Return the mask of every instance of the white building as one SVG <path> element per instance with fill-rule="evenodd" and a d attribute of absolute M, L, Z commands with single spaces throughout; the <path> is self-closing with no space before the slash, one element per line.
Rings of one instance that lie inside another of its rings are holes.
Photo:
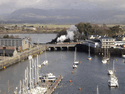
<path fill-rule="evenodd" d="M 88 39 L 98 39 L 102 37 L 98 35 L 97 35 L 90 35 L 89 34 Z"/>
<path fill-rule="evenodd" d="M 104 37 L 102 38 L 100 38 L 101 44 L 100 43 L 101 48 L 116 48 L 115 41 L 115 39 L 114 38 Z"/>

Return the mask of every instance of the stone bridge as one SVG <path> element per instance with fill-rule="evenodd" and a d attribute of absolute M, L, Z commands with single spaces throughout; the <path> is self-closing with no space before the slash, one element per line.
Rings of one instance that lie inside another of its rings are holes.
<path fill-rule="evenodd" d="M 76 44 L 80 44 L 80 42 L 74 42 L 70 43 L 64 43 L 50 44 L 46 44 L 47 50 L 75 50 L 75 48 Z"/>

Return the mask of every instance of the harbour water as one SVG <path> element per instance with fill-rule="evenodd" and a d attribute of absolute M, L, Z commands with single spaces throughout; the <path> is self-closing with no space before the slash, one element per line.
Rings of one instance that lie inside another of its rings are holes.
<path fill-rule="evenodd" d="M 63 77 L 63 79 L 58 87 L 53 93 L 54 94 L 96 94 L 96 88 L 98 84 L 99 94 L 125 94 L 125 79 L 124 81 L 125 75 L 125 64 L 122 57 L 111 57 L 111 62 L 110 60 L 109 64 L 102 64 L 102 56 L 90 55 L 92 56 L 92 60 L 91 61 L 87 60 L 88 54 L 83 52 L 77 52 L 76 59 L 80 61 L 83 62 L 79 64 L 77 69 L 75 71 L 72 67 L 74 59 L 74 51 L 47 51 L 46 53 L 49 64 L 45 66 L 42 66 L 41 70 L 40 68 L 40 74 L 43 74 L 51 72 L 55 75 L 57 76 L 62 75 Z M 19 81 L 23 79 L 25 75 L 25 69 L 28 65 L 28 60 L 24 61 L 17 64 L 16 64 L 6 69 L 7 70 L 0 71 L 0 88 L 1 92 L 0 94 L 13 94 L 14 89 L 17 87 L 19 87 Z M 108 81 L 110 77 L 107 73 L 108 73 L 108 69 L 112 69 L 113 65 L 112 59 L 113 60 L 115 60 L 115 68 L 117 68 L 116 73 L 117 78 L 118 76 L 119 87 L 115 88 L 110 88 L 108 85 Z M 39 55 L 39 63 L 42 63 L 45 59 L 45 53 Z M 49 37 L 52 38 L 48 41 L 56 37 Z M 38 35 L 34 36 L 32 36 L 36 38 Z M 80 90 L 79 91 L 79 86 L 82 89 Z M 39 35 L 39 37 L 41 38 L 42 35 Z M 45 35 L 48 36 L 53 36 L 51 35 Z M 71 82 L 68 81 L 71 80 Z"/>

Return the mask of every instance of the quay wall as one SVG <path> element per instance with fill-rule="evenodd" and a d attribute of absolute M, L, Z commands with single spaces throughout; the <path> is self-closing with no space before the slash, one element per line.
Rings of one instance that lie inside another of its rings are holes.
<path fill-rule="evenodd" d="M 36 56 L 38 55 L 36 54 L 41 54 L 42 52 L 46 50 L 46 46 L 38 46 L 33 48 L 32 48 L 23 52 L 17 53 L 17 55 L 4 60 L 4 59 L 0 61 L 0 70 L 4 69 L 12 65 L 25 60 L 26 58 L 27 60 L 29 55 Z"/>
<path fill-rule="evenodd" d="M 125 49 L 121 49 L 115 48 L 116 49 L 112 48 L 108 48 L 108 53 L 113 56 L 123 56 L 121 55 L 125 54 Z M 98 55 L 104 55 L 105 49 L 107 53 L 107 49 L 101 48 L 96 48 L 90 47 L 90 53 Z M 77 44 L 76 46 L 78 50 L 78 51 L 82 51 L 88 53 L 88 49 L 89 49 L 88 45 L 82 44 Z"/>

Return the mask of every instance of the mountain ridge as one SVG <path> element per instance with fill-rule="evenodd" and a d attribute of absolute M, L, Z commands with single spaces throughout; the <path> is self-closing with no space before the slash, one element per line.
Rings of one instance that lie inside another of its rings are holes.
<path fill-rule="evenodd" d="M 6 14 L 6 16 L 0 16 L 0 21 L 3 22 L 20 23 L 24 23 L 22 22 L 27 23 L 25 22 L 30 23 L 62 23 L 60 24 L 71 23 L 85 22 L 96 23 L 114 23 L 118 22 L 120 23 L 121 21 L 124 22 L 124 19 L 119 17 L 119 15 L 123 15 L 124 11 L 114 10 L 96 10 L 98 11 L 89 10 L 89 11 L 85 9 L 84 10 L 76 9 L 58 9 L 54 10 L 52 9 L 48 10 L 32 8 L 22 8 L 24 9 L 19 9 L 9 14 Z"/>

